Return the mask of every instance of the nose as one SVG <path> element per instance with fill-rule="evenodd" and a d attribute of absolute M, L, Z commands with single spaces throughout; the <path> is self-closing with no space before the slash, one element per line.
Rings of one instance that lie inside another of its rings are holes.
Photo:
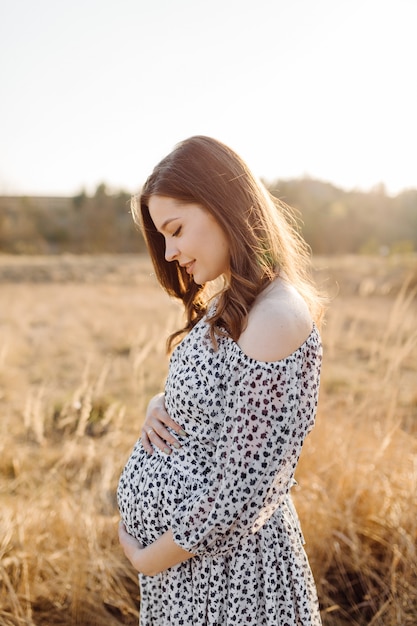
<path fill-rule="evenodd" d="M 176 260 L 177 257 L 179 253 L 178 249 L 174 242 L 167 242 L 166 244 L 165 253 L 165 257 L 166 261 L 170 262 Z"/>

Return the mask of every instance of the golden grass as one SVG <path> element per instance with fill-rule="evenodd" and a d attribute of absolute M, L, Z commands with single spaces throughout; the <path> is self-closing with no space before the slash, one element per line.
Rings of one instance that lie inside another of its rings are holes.
<path fill-rule="evenodd" d="M 117 625 L 138 623 L 138 590 L 136 576 L 119 549 L 116 530 L 118 520 L 115 493 L 119 473 L 137 436 L 148 398 L 161 389 L 166 370 L 165 337 L 176 325 L 181 310 L 158 289 L 146 258 L 107 257 L 0 257 L 1 308 L 0 317 L 0 625 Z M 417 623 L 417 508 L 417 392 L 416 259 L 345 259 L 317 259 L 317 276 L 335 294 L 323 332 L 325 356 L 317 427 L 307 441 L 297 474 L 299 485 L 293 490 L 320 596 L 324 625 L 410 626 Z"/>

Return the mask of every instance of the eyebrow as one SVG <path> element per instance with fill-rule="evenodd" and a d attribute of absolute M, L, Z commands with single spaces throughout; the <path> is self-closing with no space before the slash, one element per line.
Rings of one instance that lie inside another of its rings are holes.
<path fill-rule="evenodd" d="M 168 218 L 161 226 L 159 229 L 156 229 L 160 232 L 164 231 L 164 230 L 168 224 L 176 220 L 181 218 L 179 217 L 171 217 L 173 218 Z"/>

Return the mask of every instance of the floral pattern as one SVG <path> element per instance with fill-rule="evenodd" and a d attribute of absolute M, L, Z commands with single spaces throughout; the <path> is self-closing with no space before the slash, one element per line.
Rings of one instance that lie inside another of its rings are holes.
<path fill-rule="evenodd" d="M 123 471 L 118 488 L 119 509 L 128 531 L 146 546 L 171 527 L 176 543 L 196 556 L 154 577 L 139 576 L 141 595 L 140 626 L 227 626 L 247 624 L 259 626 L 319 626 L 321 622 L 315 585 L 303 546 L 304 542 L 289 491 L 294 483 L 294 474 L 305 437 L 313 427 L 316 413 L 321 362 L 321 341 L 315 325 L 306 341 L 292 354 L 277 362 L 257 361 L 244 354 L 236 342 L 226 336 L 219 338 L 216 351 L 209 338 L 207 320 L 202 319 L 172 353 L 165 391 L 167 411 L 189 435 L 181 439 L 182 447 L 167 456 L 157 449 L 149 457 L 138 441 Z"/>

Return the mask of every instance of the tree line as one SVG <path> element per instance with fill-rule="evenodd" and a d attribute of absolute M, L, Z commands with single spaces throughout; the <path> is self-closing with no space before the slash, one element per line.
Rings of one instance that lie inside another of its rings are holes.
<path fill-rule="evenodd" d="M 395 196 L 388 195 L 382 184 L 368 192 L 356 190 L 347 191 L 328 183 L 308 178 L 288 180 L 277 180 L 266 184 L 271 193 L 295 209 L 300 222 L 300 230 L 315 254 L 326 255 L 349 253 L 380 254 L 416 252 L 417 248 L 417 189 L 407 189 Z M 73 197 L 61 198 L 14 196 L 0 196 L 0 252 L 16 254 L 53 254 L 64 253 L 83 254 L 106 253 L 135 253 L 145 251 L 144 242 L 132 219 L 130 211 L 130 194 L 124 191 L 110 193 L 103 182 L 90 197 L 84 190 Z"/>

